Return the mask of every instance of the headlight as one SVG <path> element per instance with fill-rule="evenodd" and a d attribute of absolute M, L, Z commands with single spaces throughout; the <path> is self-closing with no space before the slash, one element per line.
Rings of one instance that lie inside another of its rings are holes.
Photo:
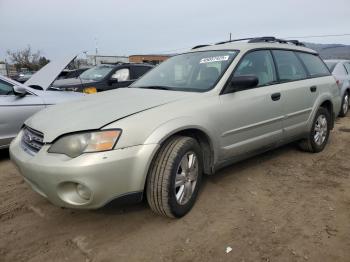
<path fill-rule="evenodd" d="M 112 150 L 121 134 L 121 130 L 108 130 L 104 131 L 100 131 L 83 133 L 68 135 L 64 136 L 56 141 L 48 150 L 49 153 L 55 153 L 64 154 L 72 158 L 76 157 L 84 153 L 97 152 Z"/>
<path fill-rule="evenodd" d="M 97 92 L 97 88 L 95 87 L 86 87 L 83 89 L 83 93 L 90 94 L 98 93 Z"/>

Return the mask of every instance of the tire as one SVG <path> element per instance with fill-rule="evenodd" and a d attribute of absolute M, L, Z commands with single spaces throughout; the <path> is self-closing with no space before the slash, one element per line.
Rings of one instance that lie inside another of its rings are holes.
<path fill-rule="evenodd" d="M 320 107 L 317 112 L 313 121 L 312 127 L 307 138 L 301 141 L 300 141 L 299 145 L 301 149 L 308 152 L 317 153 L 323 151 L 328 141 L 329 136 L 331 127 L 332 126 L 331 122 L 331 118 L 330 114 L 326 108 Z M 319 136 L 316 135 L 317 132 Z M 323 121 L 325 120 L 326 122 Z"/>
<path fill-rule="evenodd" d="M 146 190 L 147 200 L 149 205 L 154 212 L 160 215 L 175 218 L 179 218 L 187 214 L 193 206 L 196 200 L 201 181 L 203 170 L 203 164 L 202 151 L 197 141 L 191 137 L 177 136 L 170 139 L 162 146 L 152 162 L 147 179 Z M 183 169 L 182 166 L 189 167 L 192 162 L 192 168 Z M 177 179 L 177 185 L 174 183 Z M 193 161 L 194 158 L 198 161 Z"/>
<path fill-rule="evenodd" d="M 342 102 L 341 110 L 339 114 L 340 117 L 345 117 L 349 110 L 349 95 L 348 91 L 346 91 L 343 97 Z"/>

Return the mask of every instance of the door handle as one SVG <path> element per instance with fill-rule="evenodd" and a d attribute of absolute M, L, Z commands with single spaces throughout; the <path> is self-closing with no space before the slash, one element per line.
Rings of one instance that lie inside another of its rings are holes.
<path fill-rule="evenodd" d="M 310 89 L 311 92 L 316 92 L 317 88 L 317 86 L 311 86 Z"/>
<path fill-rule="evenodd" d="M 271 99 L 274 101 L 276 101 L 280 99 L 281 97 L 281 93 L 275 93 L 271 95 Z"/>

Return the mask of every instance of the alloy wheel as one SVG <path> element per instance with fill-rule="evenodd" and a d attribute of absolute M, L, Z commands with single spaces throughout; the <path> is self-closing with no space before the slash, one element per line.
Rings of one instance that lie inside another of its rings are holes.
<path fill-rule="evenodd" d="M 314 130 L 314 141 L 317 145 L 321 146 L 323 144 L 326 139 L 328 128 L 327 120 L 325 115 L 321 114 L 322 115 L 319 115 L 315 123 Z"/>
<path fill-rule="evenodd" d="M 175 185 L 174 187 L 177 203 L 181 205 L 185 205 L 191 198 L 195 189 L 198 177 L 198 170 L 199 172 L 198 163 L 198 159 L 195 153 L 191 151 L 186 153 L 182 158 L 177 170 L 175 181 Z"/>

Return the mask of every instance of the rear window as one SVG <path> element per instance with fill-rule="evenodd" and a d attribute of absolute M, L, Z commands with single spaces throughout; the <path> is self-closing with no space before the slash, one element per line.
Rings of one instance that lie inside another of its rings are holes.
<path fill-rule="evenodd" d="M 346 69 L 348 74 L 350 75 L 350 63 L 344 63 L 344 65 Z"/>
<path fill-rule="evenodd" d="M 311 54 L 299 52 L 297 52 L 298 56 L 299 56 L 306 67 L 310 76 L 312 77 L 323 76 L 329 75 L 330 73 L 326 65 L 324 64 L 319 56 Z"/>

